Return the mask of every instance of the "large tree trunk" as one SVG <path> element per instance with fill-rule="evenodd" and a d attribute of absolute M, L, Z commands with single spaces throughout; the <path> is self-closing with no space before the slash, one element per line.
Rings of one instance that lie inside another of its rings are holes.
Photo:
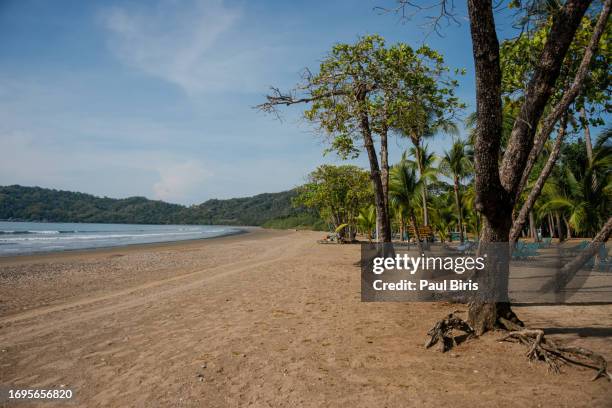
<path fill-rule="evenodd" d="M 512 221 L 512 213 L 524 166 L 532 149 L 535 132 L 545 107 L 553 91 L 564 58 L 590 1 L 568 0 L 559 11 L 555 14 L 548 38 L 532 78 L 527 87 L 522 107 L 513 128 L 500 171 L 499 164 L 500 146 L 502 130 L 501 75 L 499 60 L 499 48 L 491 0 L 468 0 L 468 7 L 476 75 L 476 91 L 477 121 L 475 151 L 475 208 L 484 215 L 485 221 L 480 245 L 486 252 L 488 243 L 508 243 Z M 508 245 L 498 245 L 489 255 L 486 268 L 478 273 L 478 279 L 485 283 L 482 287 L 492 290 L 496 296 L 476 298 L 469 306 L 469 320 L 478 335 L 493 328 L 504 318 L 519 321 L 513 313 L 507 300 L 507 292 L 510 249 Z"/>
<path fill-rule="evenodd" d="M 502 187 L 499 175 L 499 158 L 502 127 L 501 74 L 499 63 L 499 44 L 496 33 L 491 1 L 469 0 L 468 5 L 474 58 L 476 71 L 477 133 L 474 153 L 475 163 L 475 207 L 484 217 L 479 248 L 486 251 L 487 244 L 491 242 L 507 242 L 512 216 L 512 205 L 509 195 Z M 503 305 L 498 306 L 496 301 L 485 296 L 474 299 L 470 304 L 468 314 L 468 321 L 478 334 L 494 328 L 500 314 L 505 312 Z M 508 257 L 508 247 L 503 245 L 507 250 L 491 251 L 492 255 L 502 257 L 487 263 L 487 267 L 474 276 L 482 284 L 481 288 L 495 286 L 495 282 L 503 281 L 508 275 L 508 266 L 504 259 Z"/>
<path fill-rule="evenodd" d="M 387 209 L 385 203 L 381 174 L 378 162 L 378 158 L 375 149 L 368 117 L 364 107 L 360 113 L 360 125 L 361 131 L 364 141 L 364 146 L 367 153 L 370 166 L 370 175 L 373 185 L 376 211 L 377 221 L 377 234 L 380 228 L 380 234 L 376 236 L 378 240 L 384 242 L 391 242 L 391 235 L 390 222 Z M 360 101 L 364 101 L 365 95 L 363 95 Z"/>
<path fill-rule="evenodd" d="M 462 209 L 461 202 L 459 194 L 459 181 L 457 176 L 455 176 L 454 179 L 454 191 L 455 201 L 458 213 L 458 218 L 460 233 L 460 242 L 463 243 L 464 241 L 463 222 Z"/>
<path fill-rule="evenodd" d="M 509 246 L 501 243 L 507 240 L 510 228 L 510 220 L 508 216 L 495 220 L 497 224 L 493 225 L 485 218 L 480 241 L 479 254 L 487 254 L 486 268 L 476 273 L 474 277 L 479 284 L 480 289 L 478 297 L 471 301 L 468 311 L 468 322 L 478 335 L 503 325 L 500 321 L 501 317 L 517 324 L 522 325 L 510 307 L 508 296 L 508 286 L 510 251 Z"/>

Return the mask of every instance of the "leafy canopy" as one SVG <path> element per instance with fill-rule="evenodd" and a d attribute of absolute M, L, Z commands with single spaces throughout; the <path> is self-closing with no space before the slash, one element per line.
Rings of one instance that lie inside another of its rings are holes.
<path fill-rule="evenodd" d="M 305 99 L 313 103 L 305 113 L 305 119 L 318 124 L 322 132 L 330 136 L 330 145 L 326 152 L 334 151 L 342 157 L 357 157 L 361 150 L 358 141 L 366 118 L 374 133 L 382 134 L 391 128 L 402 129 L 402 132 L 424 134 L 448 125 L 450 120 L 463 105 L 453 93 L 459 82 L 449 76 L 450 69 L 444 65 L 444 59 L 439 53 L 424 45 L 416 50 L 405 44 L 397 44 L 387 47 L 383 38 L 377 35 L 361 37 L 355 44 L 337 43 L 321 63 L 317 75 L 306 70 L 303 84 L 298 87 L 298 91 L 306 94 Z"/>

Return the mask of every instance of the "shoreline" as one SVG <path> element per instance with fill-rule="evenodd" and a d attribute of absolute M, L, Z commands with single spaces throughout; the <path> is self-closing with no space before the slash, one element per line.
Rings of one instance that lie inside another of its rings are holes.
<path fill-rule="evenodd" d="M 106 251 L 116 251 L 124 249 L 138 249 L 142 248 L 161 249 L 165 246 L 171 246 L 179 244 L 187 244 L 234 237 L 247 234 L 252 234 L 265 228 L 256 226 L 242 226 L 234 228 L 238 228 L 238 230 L 221 235 L 191 239 L 143 243 L 136 243 L 108 246 L 87 248 L 65 249 L 50 251 L 26 252 L 18 254 L 0 255 L 0 265 L 4 263 L 10 263 L 25 258 L 29 260 L 32 258 L 46 258 L 55 255 L 61 256 L 70 254 L 85 255 L 90 252 L 94 253 L 103 253 Z"/>
<path fill-rule="evenodd" d="M 119 406 L 272 406 L 437 407 L 442 404 L 464 407 L 513 406 L 566 406 L 568 400 L 579 401 L 572 406 L 610 406 L 609 382 L 591 380 L 592 370 L 580 367 L 566 367 L 560 375 L 548 375 L 546 364 L 528 364 L 523 345 L 499 341 L 498 333 L 488 333 L 476 340 L 463 342 L 449 354 L 423 348 L 426 333 L 438 319 L 452 312 L 465 317 L 466 305 L 437 302 L 408 302 L 370 303 L 360 301 L 359 245 L 317 245 L 320 232 L 256 229 L 249 233 L 202 240 L 14 257 L 11 263 L 0 261 L 0 367 L 0 384 L 17 389 L 55 389 L 61 387 L 75 391 L 75 404 L 94 407 Z M 607 326 L 612 306 L 563 306 L 520 306 L 520 317 L 528 326 L 542 329 L 561 344 L 592 349 L 610 360 L 612 356 L 612 330 Z"/>

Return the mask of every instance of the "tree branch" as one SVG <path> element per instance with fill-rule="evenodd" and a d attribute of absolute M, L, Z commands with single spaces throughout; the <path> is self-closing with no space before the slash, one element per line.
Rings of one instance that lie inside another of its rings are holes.
<path fill-rule="evenodd" d="M 410 0 L 397 0 L 398 6 L 394 8 L 374 7 L 374 10 L 379 10 L 386 13 L 391 12 L 400 16 L 400 21 L 408 21 L 422 11 L 431 10 L 435 8 L 439 8 L 439 13 L 432 16 L 426 16 L 427 23 L 423 24 L 421 28 L 429 28 L 430 30 L 427 35 L 433 31 L 440 37 L 444 37 L 441 32 L 442 26 L 442 22 L 445 21 L 447 26 L 454 24 L 459 26 L 460 22 L 457 17 L 453 0 L 440 0 L 428 5 L 422 5 Z M 414 9 L 409 12 L 408 9 Z"/>
<path fill-rule="evenodd" d="M 568 109 L 580 92 L 587 76 L 589 66 L 592 60 L 604 31 L 609 17 L 612 1 L 606 0 L 600 14 L 589 43 L 586 49 L 572 84 L 568 90 L 563 95 L 560 101 L 542 122 L 542 124 L 535 138 L 535 141 L 528 158 L 516 194 L 517 200 L 526 185 L 530 174 L 540 154 L 545 143 L 557 122 Z"/>
<path fill-rule="evenodd" d="M 266 102 L 255 106 L 255 108 L 267 113 L 273 113 L 276 111 L 276 107 L 280 105 L 288 106 L 296 104 L 307 103 L 335 96 L 345 96 L 350 94 L 349 92 L 337 90 L 328 92 L 317 96 L 301 97 L 296 97 L 294 92 L 283 93 L 278 87 L 270 87 L 271 93 L 266 96 Z"/>
<path fill-rule="evenodd" d="M 566 132 L 567 120 L 567 112 L 563 119 L 553 149 L 546 163 L 528 196 L 513 224 L 510 234 L 509 242 L 512 247 L 516 242 L 525 223 L 529 213 L 532 209 L 536 201 L 539 197 L 546 181 L 553 169 L 560 152 Z"/>
<path fill-rule="evenodd" d="M 514 202 L 522 174 L 520 170 L 524 168 L 529 154 L 532 148 L 537 125 L 549 100 L 553 90 L 566 54 L 584 15 L 592 0 L 568 0 L 559 12 L 555 15 L 546 44 L 540 57 L 540 61 L 531 80 L 528 85 L 521 110 L 515 122 L 500 170 L 500 176 L 503 187 L 509 194 L 512 202 Z"/>

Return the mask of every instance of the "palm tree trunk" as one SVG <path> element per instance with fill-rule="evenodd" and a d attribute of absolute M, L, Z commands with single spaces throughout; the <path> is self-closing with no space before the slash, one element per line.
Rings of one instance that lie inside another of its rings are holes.
<path fill-rule="evenodd" d="M 572 238 L 571 228 L 567 219 L 566 216 L 563 216 L 563 220 L 565 224 L 567 231 L 568 240 Z"/>
<path fill-rule="evenodd" d="M 422 193 L 423 209 L 423 222 L 424 226 L 428 226 L 429 225 L 429 221 L 427 204 L 428 200 L 427 188 L 427 184 L 424 180 L 423 185 Z"/>
<path fill-rule="evenodd" d="M 423 224 L 428 227 L 428 220 L 429 222 L 427 203 L 428 199 L 427 192 L 427 185 L 426 180 L 423 179 L 422 199 L 423 213 Z M 415 147 L 417 165 L 419 170 L 419 174 L 422 178 L 423 174 L 423 169 L 424 165 L 422 161 L 422 153 L 419 141 L 419 139 L 414 136 L 412 140 Z"/>
<path fill-rule="evenodd" d="M 529 213 L 529 225 L 530 237 L 532 238 L 533 242 L 539 242 L 539 240 L 535 223 L 535 218 L 532 210 Z"/>
<path fill-rule="evenodd" d="M 584 107 L 583 106 L 580 110 L 580 112 L 581 118 L 584 124 L 584 130 L 585 140 L 587 155 L 589 163 L 592 163 L 593 157 L 593 150 L 591 138 L 590 131 L 588 124 L 586 111 Z"/>
<path fill-rule="evenodd" d="M 413 211 L 411 211 L 410 214 L 410 219 L 411 225 L 415 233 L 416 243 L 416 244 L 420 254 L 424 251 L 423 250 L 420 237 L 419 230 L 418 230 L 416 218 Z"/>
<path fill-rule="evenodd" d="M 463 244 L 464 240 L 463 221 L 461 201 L 459 195 L 459 181 L 457 176 L 455 174 L 454 179 L 454 189 L 455 201 L 458 213 L 458 217 L 460 236 L 460 242 Z"/>
<path fill-rule="evenodd" d="M 558 212 L 555 212 L 555 218 L 557 230 L 557 234 L 559 241 L 560 242 L 564 241 L 564 236 L 561 221 L 560 216 Z"/>
<path fill-rule="evenodd" d="M 553 238 L 555 234 L 554 233 L 554 224 L 552 215 L 549 212 L 548 215 L 548 226 L 550 238 Z"/>

